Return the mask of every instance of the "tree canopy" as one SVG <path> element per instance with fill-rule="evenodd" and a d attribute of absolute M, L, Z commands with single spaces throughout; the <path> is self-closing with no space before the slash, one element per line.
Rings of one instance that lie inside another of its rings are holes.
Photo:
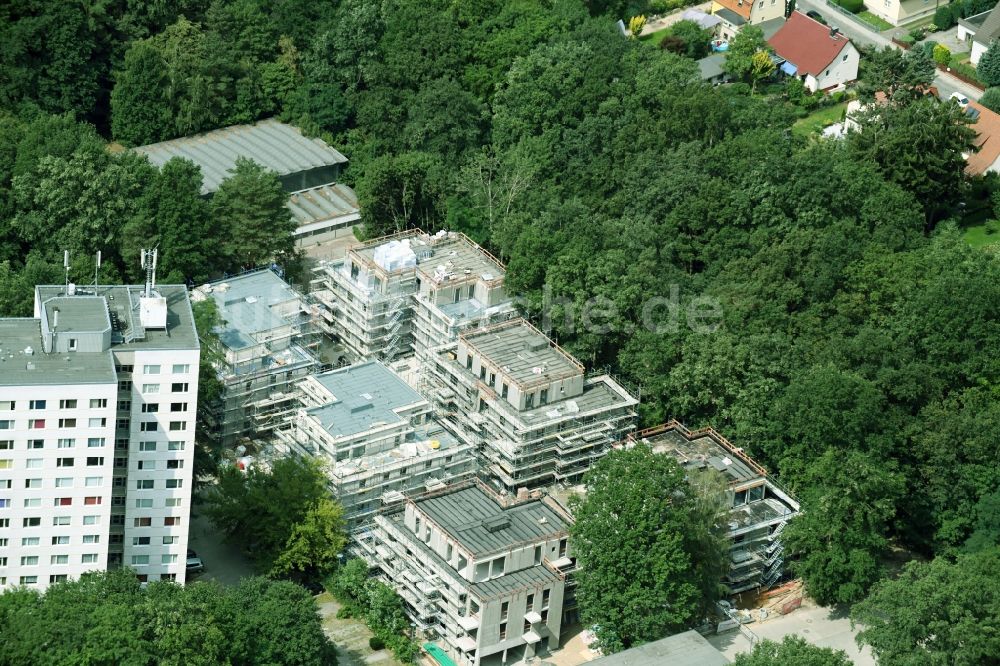
<path fill-rule="evenodd" d="M 28 664 L 115 663 L 122 664 L 269 665 L 328 666 L 336 663 L 336 653 L 321 628 L 319 613 L 309 592 L 294 583 L 248 577 L 235 587 L 226 589 L 213 582 L 196 582 L 185 585 L 156 581 L 143 588 L 130 569 L 114 571 L 84 574 L 80 579 L 50 585 L 44 594 L 22 587 L 0 593 L 0 664 Z"/>
<path fill-rule="evenodd" d="M 734 666 L 850 666 L 852 662 L 843 651 L 815 646 L 797 635 L 784 636 L 780 643 L 765 639 L 755 644 L 751 652 L 738 654 L 734 662 Z"/>
<path fill-rule="evenodd" d="M 585 476 L 586 495 L 572 499 L 575 523 L 571 529 L 572 547 L 579 566 L 577 595 L 584 623 L 596 625 L 597 638 L 604 651 L 617 651 L 685 629 L 699 620 L 720 594 L 720 581 L 726 565 L 726 548 L 714 525 L 723 509 L 719 502 L 725 495 L 721 487 L 701 488 L 687 481 L 685 473 L 672 457 L 655 453 L 648 447 L 642 445 L 608 454 Z"/>

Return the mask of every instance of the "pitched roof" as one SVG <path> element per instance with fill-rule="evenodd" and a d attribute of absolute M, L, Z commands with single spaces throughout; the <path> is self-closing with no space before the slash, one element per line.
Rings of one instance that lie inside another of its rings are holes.
<path fill-rule="evenodd" d="M 978 116 L 971 126 L 977 133 L 975 144 L 979 148 L 978 152 L 969 154 L 967 160 L 966 173 L 973 175 L 979 175 L 985 173 L 1000 157 L 1000 115 L 971 100 L 968 106 L 978 111 Z"/>
<path fill-rule="evenodd" d="M 749 21 L 753 5 L 752 0 L 715 0 L 715 4 L 717 4 L 724 8 L 736 13 L 744 19 Z M 716 11 L 714 13 L 718 14 L 720 12 Z"/>
<path fill-rule="evenodd" d="M 996 5 L 990 12 L 979 29 L 975 31 L 974 41 L 988 45 L 994 40 L 1000 37 L 1000 5 Z"/>
<path fill-rule="evenodd" d="M 830 28 L 795 10 L 785 23 L 768 41 L 777 55 L 795 65 L 799 73 L 809 74 L 815 76 L 827 68 L 850 42 L 847 37 L 838 32 L 832 37 Z"/>

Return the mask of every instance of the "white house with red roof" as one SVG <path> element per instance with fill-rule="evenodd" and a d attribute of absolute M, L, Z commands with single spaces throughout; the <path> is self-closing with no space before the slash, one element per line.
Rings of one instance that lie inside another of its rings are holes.
<path fill-rule="evenodd" d="M 803 81 L 807 89 L 813 92 L 830 89 L 857 79 L 860 56 L 859 52 L 849 39 L 834 28 L 826 26 L 795 10 L 784 24 L 768 41 L 777 56 L 784 61 L 780 66 L 781 71 L 790 76 L 795 76 Z"/>

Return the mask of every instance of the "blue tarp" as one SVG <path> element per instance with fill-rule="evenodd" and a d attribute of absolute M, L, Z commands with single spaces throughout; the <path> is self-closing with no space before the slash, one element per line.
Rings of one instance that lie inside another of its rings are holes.
<path fill-rule="evenodd" d="M 790 76 L 795 76 L 797 71 L 797 67 L 790 62 L 786 61 L 780 65 L 780 69 L 782 72 Z"/>

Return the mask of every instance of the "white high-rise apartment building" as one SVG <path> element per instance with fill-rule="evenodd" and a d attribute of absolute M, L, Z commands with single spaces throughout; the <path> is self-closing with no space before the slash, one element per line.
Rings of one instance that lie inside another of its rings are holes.
<path fill-rule="evenodd" d="M 38 286 L 35 291 L 35 317 L 0 319 L 0 587 L 22 585 L 43 589 L 52 583 L 95 570 L 125 566 L 133 568 L 140 580 L 185 580 L 198 382 L 199 345 L 186 288 L 181 285 L 158 286 L 154 292 L 150 286 Z"/>

